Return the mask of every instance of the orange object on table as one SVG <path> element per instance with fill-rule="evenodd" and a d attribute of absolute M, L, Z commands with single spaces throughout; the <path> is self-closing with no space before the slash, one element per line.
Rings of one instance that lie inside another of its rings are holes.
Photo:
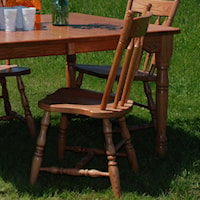
<path fill-rule="evenodd" d="M 35 8 L 36 6 L 36 19 L 35 24 L 36 22 L 36 26 L 41 23 L 41 12 L 42 6 L 40 0 L 32 0 L 32 3 Z"/>
<path fill-rule="evenodd" d="M 31 0 L 8 0 L 5 5 L 6 7 L 21 6 L 34 7 L 33 2 L 32 4 Z"/>

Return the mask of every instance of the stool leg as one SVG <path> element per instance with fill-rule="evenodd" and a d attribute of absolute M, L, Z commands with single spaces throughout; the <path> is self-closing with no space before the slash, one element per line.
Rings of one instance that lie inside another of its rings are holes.
<path fill-rule="evenodd" d="M 0 81 L 2 89 L 2 96 L 4 103 L 4 107 L 6 115 L 10 115 L 11 113 L 11 104 L 10 104 L 8 92 L 6 84 L 6 79 L 7 78 L 4 77 L 0 78 Z"/>
<path fill-rule="evenodd" d="M 103 119 L 103 127 L 105 138 L 106 151 L 108 163 L 108 169 L 110 180 L 112 187 L 113 192 L 115 196 L 115 197 L 120 198 L 121 194 L 120 187 L 120 179 L 119 172 L 116 160 L 116 155 L 115 148 L 113 143 L 112 134 L 112 125 L 109 119 Z"/>
<path fill-rule="evenodd" d="M 21 101 L 24 109 L 25 115 L 25 117 L 29 130 L 31 136 L 34 137 L 36 136 L 35 123 L 31 113 L 29 105 L 28 100 L 25 94 L 25 90 L 23 82 L 21 76 L 17 76 L 16 79 L 17 79 L 18 89 L 21 97 Z"/>

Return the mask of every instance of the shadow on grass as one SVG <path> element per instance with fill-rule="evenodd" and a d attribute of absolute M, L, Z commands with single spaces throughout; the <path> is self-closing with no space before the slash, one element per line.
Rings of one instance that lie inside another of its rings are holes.
<path fill-rule="evenodd" d="M 177 175 L 181 174 L 184 169 L 189 170 L 193 167 L 194 163 L 200 160 L 200 139 L 181 128 L 184 123 L 193 124 L 193 128 L 199 129 L 197 124 L 198 118 L 193 121 L 177 121 L 169 124 L 167 128 L 168 138 L 168 153 L 165 159 L 159 159 L 154 151 L 154 129 L 132 132 L 133 140 L 137 153 L 140 170 L 140 175 L 134 175 L 131 171 L 127 162 L 126 158 L 119 158 L 118 161 L 121 178 L 121 182 L 122 192 L 136 192 L 139 194 L 147 194 L 156 197 L 163 193 L 167 193 L 173 180 Z M 0 178 L 14 185 L 20 193 L 28 193 L 35 197 L 39 197 L 47 192 L 47 195 L 51 190 L 52 194 L 66 190 L 70 192 L 75 191 L 81 192 L 88 188 L 97 191 L 103 191 L 110 187 L 110 181 L 106 178 L 100 178 L 92 179 L 88 177 L 74 177 L 63 175 L 52 175 L 45 173 L 40 173 L 38 181 L 34 187 L 29 185 L 29 180 L 30 168 L 36 140 L 29 137 L 26 125 L 20 122 L 1 122 L 0 131 Z M 75 120 L 69 131 L 74 135 L 68 139 L 69 144 L 75 141 L 77 143 L 87 143 L 91 146 L 102 147 L 103 141 L 103 136 L 101 133 L 101 121 L 88 119 L 83 119 L 79 120 Z M 51 128 L 49 130 L 44 163 L 46 165 L 51 164 L 55 164 L 56 156 L 56 149 L 57 133 L 59 128 L 57 118 L 52 120 Z M 90 166 L 103 166 L 106 171 L 107 163 L 104 155 L 94 159 Z M 78 155 L 74 155 L 69 157 L 67 164 L 68 168 Z M 130 116 L 128 120 L 134 123 L 141 122 L 141 120 Z M 36 119 L 37 129 L 39 133 L 40 119 Z M 89 134 L 85 135 L 89 129 Z"/>

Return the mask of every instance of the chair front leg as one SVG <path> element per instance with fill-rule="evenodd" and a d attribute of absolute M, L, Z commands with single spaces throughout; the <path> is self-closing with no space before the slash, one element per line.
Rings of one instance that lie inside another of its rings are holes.
<path fill-rule="evenodd" d="M 130 133 L 128 129 L 126 124 L 126 120 L 125 117 L 123 117 L 118 119 L 120 125 L 122 138 L 123 138 L 125 142 L 125 146 L 129 162 L 133 171 L 137 174 L 139 171 L 139 170 L 136 154 L 133 146 L 131 142 L 131 138 Z"/>
<path fill-rule="evenodd" d="M 41 128 L 40 133 L 37 139 L 37 143 L 35 152 L 33 157 L 32 164 L 31 172 L 30 177 L 30 183 L 34 185 L 37 180 L 39 173 L 43 158 L 43 153 L 46 142 L 46 140 L 47 130 L 50 123 L 50 112 L 46 111 L 45 110 L 43 117 L 41 121 Z"/>
<path fill-rule="evenodd" d="M 119 198 L 120 198 L 121 194 L 120 187 L 120 179 L 119 172 L 116 160 L 116 153 L 115 148 L 113 143 L 112 134 L 112 125 L 109 119 L 103 119 L 103 127 L 105 139 L 106 152 L 108 163 L 108 169 L 110 180 L 112 187 L 113 192 L 116 197 Z"/>

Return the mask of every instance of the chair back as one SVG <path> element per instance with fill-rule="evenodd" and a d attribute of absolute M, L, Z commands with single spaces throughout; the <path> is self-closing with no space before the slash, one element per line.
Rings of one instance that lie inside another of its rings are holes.
<path fill-rule="evenodd" d="M 151 11 L 154 17 L 151 18 L 151 23 L 153 23 L 161 25 L 170 26 L 172 23 L 178 7 L 180 0 L 133 0 L 132 4 L 131 5 L 131 9 L 138 12 L 143 12 L 144 6 L 148 4 L 151 4 Z"/>
<path fill-rule="evenodd" d="M 114 91 L 113 86 L 116 79 L 117 74 L 119 66 L 122 64 L 122 69 L 116 91 L 113 108 L 117 108 L 125 104 L 129 98 L 130 91 L 131 87 L 134 77 L 136 71 L 140 63 L 142 48 L 144 36 L 147 30 L 150 18 L 153 15 L 149 12 L 144 16 L 134 17 L 135 11 L 130 10 L 125 13 L 124 24 L 123 29 L 117 46 L 116 51 L 111 68 L 107 81 L 102 100 L 100 109 L 105 110 L 108 102 L 110 98 L 112 91 Z"/>
<path fill-rule="evenodd" d="M 149 4 L 151 5 L 150 9 L 153 15 L 151 18 L 151 24 L 156 24 L 166 26 L 171 26 L 178 7 L 180 0 L 129 0 L 127 7 L 128 9 L 128 6 L 134 11 L 142 13 L 144 12 L 144 7 Z M 144 62 L 141 66 L 141 70 L 144 72 L 148 72 L 150 75 L 154 74 L 154 73 L 156 66 L 155 54 L 147 53 L 146 52 Z"/>

